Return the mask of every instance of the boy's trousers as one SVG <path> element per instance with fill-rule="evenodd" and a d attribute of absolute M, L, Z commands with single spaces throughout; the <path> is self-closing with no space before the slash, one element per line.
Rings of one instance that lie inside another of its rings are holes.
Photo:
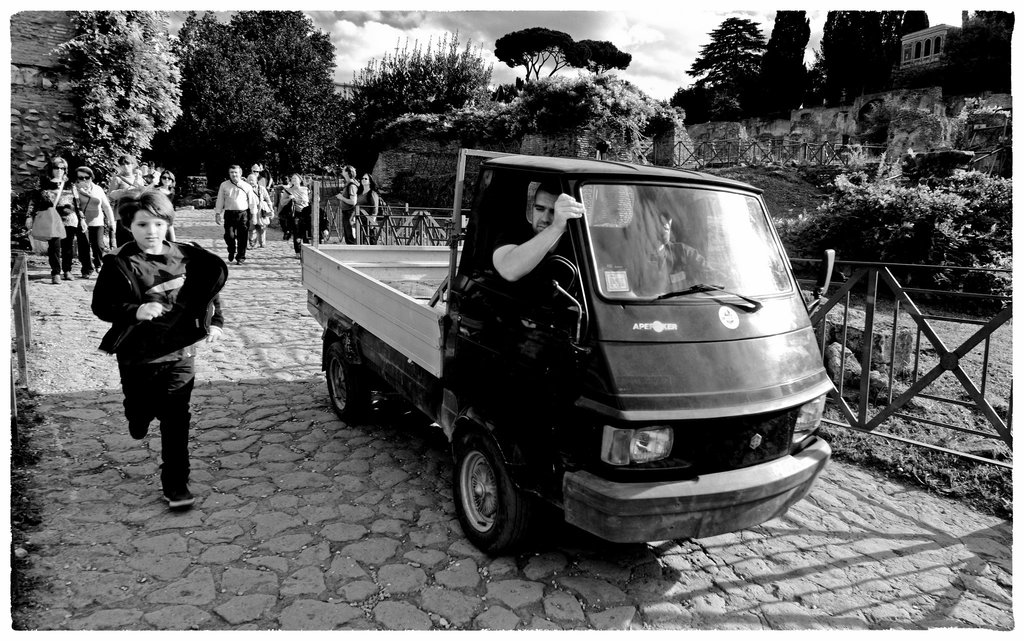
<path fill-rule="evenodd" d="M 125 414 L 130 424 L 137 422 L 148 425 L 154 418 L 160 421 L 162 463 L 161 472 L 161 482 L 165 493 L 183 490 L 187 486 L 189 475 L 188 439 L 190 424 L 190 400 L 195 380 L 194 356 L 174 360 L 154 363 L 126 364 L 118 363 L 124 397 Z"/>

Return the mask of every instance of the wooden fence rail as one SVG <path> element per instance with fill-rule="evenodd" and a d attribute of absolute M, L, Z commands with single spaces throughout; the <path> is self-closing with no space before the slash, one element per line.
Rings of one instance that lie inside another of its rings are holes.
<path fill-rule="evenodd" d="M 17 357 L 17 378 L 12 373 L 11 380 L 11 400 L 12 438 L 17 439 L 17 388 L 28 388 L 29 381 L 27 353 L 31 346 L 31 317 L 28 282 L 27 259 L 23 253 L 19 253 L 12 256 L 11 265 L 11 307 L 13 316 L 14 340 L 14 346 Z"/>

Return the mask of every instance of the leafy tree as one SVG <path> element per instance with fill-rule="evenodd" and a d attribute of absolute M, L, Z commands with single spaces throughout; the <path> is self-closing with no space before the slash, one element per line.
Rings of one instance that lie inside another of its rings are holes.
<path fill-rule="evenodd" d="M 177 59 L 171 49 L 165 13 L 144 11 L 80 11 L 72 17 L 76 35 L 58 48 L 58 54 L 71 79 L 80 127 L 77 136 L 66 143 L 69 152 L 102 173 L 115 169 L 117 157 L 124 154 L 136 155 L 148 148 L 156 133 L 170 129 L 179 116 L 180 77 Z"/>
<path fill-rule="evenodd" d="M 775 18 L 775 23 L 762 60 L 759 81 L 759 99 L 756 104 L 756 112 L 762 114 L 774 114 L 788 111 L 802 104 L 808 80 L 803 60 L 805 51 L 810 35 L 809 21 L 804 11 L 778 11 Z"/>
<path fill-rule="evenodd" d="M 899 35 L 903 36 L 911 33 L 929 28 L 930 24 L 927 11 L 905 11 Z"/>
<path fill-rule="evenodd" d="M 157 155 L 171 165 L 196 171 L 201 163 L 214 183 L 225 175 L 227 165 L 264 161 L 276 171 L 316 171 L 333 157 L 338 119 L 338 104 L 333 85 L 333 47 L 325 34 L 314 29 L 311 21 L 299 12 L 240 12 L 228 23 L 220 23 L 210 12 L 200 16 L 191 11 L 180 30 L 176 46 L 182 69 L 182 117 L 172 131 L 158 142 Z"/>
<path fill-rule="evenodd" d="M 278 104 L 285 108 L 286 116 L 280 128 L 268 133 L 263 154 L 257 154 L 257 158 L 264 158 L 276 166 L 301 171 L 315 171 L 332 160 L 338 134 L 336 124 L 340 100 L 336 94 L 333 76 L 335 48 L 328 34 L 316 29 L 311 20 L 300 11 L 243 11 L 233 16 L 230 23 L 232 31 L 254 45 L 255 67 L 265 80 L 264 88 Z"/>
<path fill-rule="evenodd" d="M 708 103 L 710 119 L 734 119 L 743 115 L 744 103 L 749 102 L 760 70 L 761 59 L 766 46 L 764 38 L 755 22 L 741 18 L 728 18 L 710 34 L 711 41 L 702 47 L 699 54 L 686 73 L 697 79 L 694 85 L 708 91 L 710 99 Z"/>
<path fill-rule="evenodd" d="M 689 125 L 706 122 L 711 119 L 711 96 L 707 88 L 695 85 L 687 88 L 679 88 L 669 101 L 669 105 L 682 110 L 685 114 L 685 124 Z"/>
<path fill-rule="evenodd" d="M 1011 44 L 1014 21 L 1014 13 L 995 11 L 978 11 L 973 13 L 959 31 L 951 31 L 946 44 L 946 61 L 943 88 L 950 93 L 962 94 L 980 91 L 1009 92 L 1011 88 Z"/>
<path fill-rule="evenodd" d="M 588 50 L 586 68 L 595 73 L 599 74 L 612 69 L 626 69 L 632 61 L 632 55 L 621 51 L 612 43 L 608 41 L 600 41 L 585 39 L 576 43 Z"/>
<path fill-rule="evenodd" d="M 850 101 L 856 96 L 890 88 L 893 67 L 899 56 L 904 12 L 896 11 L 875 12 L 865 11 L 829 11 L 827 16 L 819 54 L 815 63 L 823 85 L 819 88 L 822 98 L 830 104 Z"/>
<path fill-rule="evenodd" d="M 526 82 L 539 79 L 541 70 L 550 62 L 552 66 L 548 74 L 549 77 L 559 70 L 568 67 L 585 68 L 588 63 L 589 49 L 581 46 L 566 33 L 541 27 L 531 27 L 506 34 L 496 40 L 494 54 L 498 60 L 505 62 L 511 69 L 522 65 L 526 70 Z"/>
<path fill-rule="evenodd" d="M 349 124 L 345 129 L 349 158 L 359 163 L 372 164 L 380 147 L 384 144 L 388 127 L 405 114 L 441 114 L 488 100 L 492 66 L 483 59 L 481 50 L 473 48 L 469 42 L 462 46 L 456 33 L 424 48 L 417 43 L 410 49 L 407 42 L 405 48 L 371 61 L 355 75 L 353 96 L 343 103 Z"/>

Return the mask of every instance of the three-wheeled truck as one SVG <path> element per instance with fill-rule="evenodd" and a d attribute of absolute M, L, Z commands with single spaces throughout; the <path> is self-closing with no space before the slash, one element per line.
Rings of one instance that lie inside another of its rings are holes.
<path fill-rule="evenodd" d="M 461 152 L 451 247 L 304 245 L 301 258 L 309 309 L 323 327 L 323 365 L 332 406 L 343 419 L 354 420 L 369 407 L 372 389 L 389 388 L 426 414 L 448 436 L 454 461 L 453 487 L 457 516 L 468 539 L 492 555 L 522 543 L 552 506 L 571 524 L 613 542 L 633 542 L 707 536 L 750 527 L 777 516 L 807 494 L 832 455 L 828 444 L 816 435 L 826 394 L 831 390 L 801 292 L 758 189 L 745 184 L 695 172 L 598 160 L 484 154 L 465 232 L 461 230 L 461 189 L 466 153 Z M 528 238 L 536 187 L 553 182 L 585 205 L 584 218 L 571 220 L 557 247 L 529 275 L 512 283 L 501 277 L 491 263 L 495 245 L 510 237 Z"/>

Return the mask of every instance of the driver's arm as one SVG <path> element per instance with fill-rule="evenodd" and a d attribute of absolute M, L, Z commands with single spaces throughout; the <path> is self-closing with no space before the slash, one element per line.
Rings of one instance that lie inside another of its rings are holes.
<path fill-rule="evenodd" d="M 491 258 L 495 268 L 502 277 L 509 281 L 516 281 L 531 272 L 556 245 L 566 229 L 567 220 L 582 217 L 582 204 L 567 194 L 561 194 L 555 202 L 553 219 L 550 225 L 542 230 L 529 240 L 519 245 L 510 244 L 496 247 Z"/>

